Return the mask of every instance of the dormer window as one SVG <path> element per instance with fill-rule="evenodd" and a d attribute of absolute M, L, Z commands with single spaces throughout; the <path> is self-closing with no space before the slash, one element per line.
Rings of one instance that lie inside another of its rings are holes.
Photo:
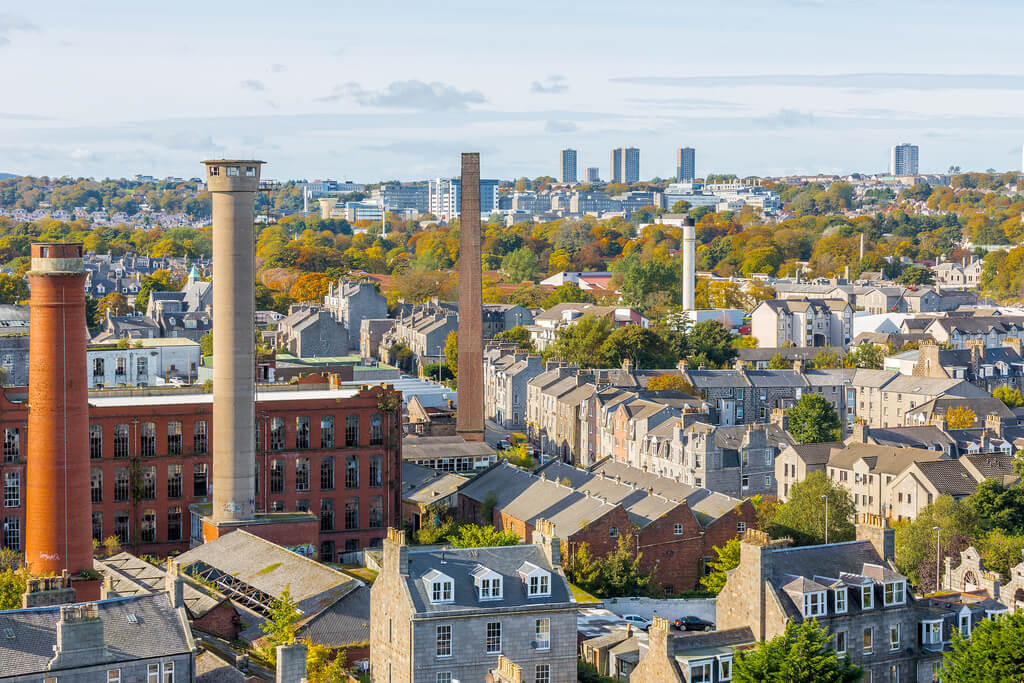
<path fill-rule="evenodd" d="M 545 574 L 530 576 L 529 593 L 530 596 L 545 596 L 550 595 L 549 575 Z"/>
<path fill-rule="evenodd" d="M 861 608 L 864 610 L 873 609 L 873 596 L 874 598 L 873 589 L 874 585 L 873 582 L 869 582 L 861 586 Z"/>
<path fill-rule="evenodd" d="M 894 581 L 884 583 L 884 606 L 890 606 L 901 605 L 905 603 L 905 581 Z"/>
<path fill-rule="evenodd" d="M 434 604 L 442 604 L 454 602 L 454 584 L 452 578 L 436 570 L 432 570 L 423 577 L 429 596 L 430 602 Z"/>
<path fill-rule="evenodd" d="M 822 591 L 817 591 L 803 594 L 803 617 L 815 617 L 825 615 L 825 593 Z"/>
<path fill-rule="evenodd" d="M 471 573 L 477 593 L 478 599 L 482 601 L 489 600 L 500 600 L 502 597 L 502 577 L 495 572 L 479 564 Z"/>
<path fill-rule="evenodd" d="M 835 614 L 845 614 L 847 611 L 847 600 L 848 594 L 846 586 L 842 586 L 835 588 L 834 592 Z"/>
<path fill-rule="evenodd" d="M 550 572 L 535 565 L 526 561 L 518 571 L 526 585 L 528 597 L 546 597 L 551 595 L 551 583 Z"/>

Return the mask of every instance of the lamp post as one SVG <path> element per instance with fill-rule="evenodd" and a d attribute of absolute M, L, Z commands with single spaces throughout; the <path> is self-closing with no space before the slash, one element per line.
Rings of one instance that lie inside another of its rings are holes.
<path fill-rule="evenodd" d="M 932 529 L 936 531 L 936 585 L 935 589 L 938 593 L 940 586 L 940 567 L 941 549 L 940 542 L 941 526 L 934 526 Z"/>
<path fill-rule="evenodd" d="M 824 541 L 827 546 L 828 544 L 828 520 L 828 506 L 829 498 L 827 494 L 824 494 L 820 496 L 825 500 L 825 509 L 824 532 Z"/>

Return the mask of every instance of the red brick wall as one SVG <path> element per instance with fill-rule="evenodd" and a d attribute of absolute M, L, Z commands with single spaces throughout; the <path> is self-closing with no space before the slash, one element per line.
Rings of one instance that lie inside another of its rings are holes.
<path fill-rule="evenodd" d="M 229 640 L 235 639 L 241 631 L 241 619 L 237 611 L 230 602 L 223 602 L 201 617 L 192 619 L 192 623 L 195 628 L 201 631 Z"/>

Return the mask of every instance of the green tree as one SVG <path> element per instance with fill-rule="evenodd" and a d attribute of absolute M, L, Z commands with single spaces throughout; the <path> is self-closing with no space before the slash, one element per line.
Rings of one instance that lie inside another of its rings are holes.
<path fill-rule="evenodd" d="M 126 297 L 122 294 L 118 292 L 113 292 L 100 299 L 97 303 L 95 318 L 96 325 L 102 325 L 105 320 L 108 313 L 112 316 L 117 316 L 126 315 L 130 310 L 128 306 Z"/>
<path fill-rule="evenodd" d="M 515 344 L 519 349 L 531 352 L 535 351 L 534 345 L 530 337 L 529 330 L 524 326 L 518 325 L 510 329 L 499 333 L 495 336 L 495 340 Z"/>
<path fill-rule="evenodd" d="M 1024 613 L 1016 612 L 977 622 L 967 639 L 955 628 L 951 648 L 944 653 L 943 669 L 940 675 L 942 683 L 984 683 L 1000 681 L 1024 681 Z"/>
<path fill-rule="evenodd" d="M 546 309 L 554 306 L 560 303 L 592 303 L 596 300 L 593 295 L 579 287 L 579 285 L 573 282 L 568 282 L 555 288 L 541 303 L 541 307 Z"/>
<path fill-rule="evenodd" d="M 977 513 L 972 505 L 960 505 L 947 495 L 941 495 L 936 498 L 933 503 L 920 510 L 915 519 L 895 524 L 895 558 L 897 569 L 923 590 L 934 590 L 936 586 L 935 568 L 937 553 L 940 559 L 946 556 L 957 557 L 958 552 L 971 543 L 978 528 Z M 937 539 L 940 545 L 936 549 Z M 934 527 L 939 527 L 938 534 Z"/>
<path fill-rule="evenodd" d="M 853 683 L 861 680 L 863 670 L 850 662 L 845 655 L 841 660 L 831 646 L 831 635 L 812 619 L 800 622 L 788 621 L 784 633 L 746 650 L 737 650 L 733 678 L 738 683 Z"/>
<path fill-rule="evenodd" d="M 290 594 L 290 586 L 286 586 L 280 595 L 272 602 L 270 618 L 260 626 L 264 634 L 262 650 L 265 657 L 272 661 L 276 659 L 275 647 L 294 643 L 297 624 L 302 614 Z"/>
<path fill-rule="evenodd" d="M 739 565 L 740 559 L 740 541 L 739 537 L 733 537 L 723 546 L 714 548 L 717 558 L 710 563 L 711 572 L 701 578 L 700 583 L 707 590 L 717 595 L 722 589 L 726 582 L 726 573 Z"/>
<path fill-rule="evenodd" d="M 528 452 L 523 444 L 518 444 L 500 452 L 500 456 L 511 464 L 531 471 L 537 467 L 537 462 Z"/>
<path fill-rule="evenodd" d="M 694 324 L 687 335 L 687 342 L 694 357 L 702 356 L 718 367 L 727 365 L 738 353 L 731 343 L 733 335 L 719 322 L 715 320 L 707 320 Z"/>
<path fill-rule="evenodd" d="M 505 255 L 501 263 L 501 269 L 509 280 L 516 283 L 535 280 L 540 269 L 537 257 L 533 250 L 525 246 L 517 249 Z"/>
<path fill-rule="evenodd" d="M 592 593 L 601 598 L 646 595 L 654 586 L 653 572 L 643 570 L 641 566 L 642 553 L 636 552 L 636 539 L 631 533 L 620 533 L 615 549 L 597 561 L 600 568 L 599 582 Z"/>
<path fill-rule="evenodd" d="M 660 260 L 641 258 L 639 254 L 633 253 L 616 261 L 612 267 L 612 271 L 621 282 L 622 301 L 627 305 L 641 310 L 645 309 L 647 296 L 657 292 L 675 291 L 680 280 L 674 267 Z"/>
<path fill-rule="evenodd" d="M 511 530 L 500 530 L 491 525 L 462 524 L 453 535 L 449 536 L 449 542 L 453 548 L 468 548 L 518 545 L 522 541 L 516 532 Z"/>
<path fill-rule="evenodd" d="M 574 552 L 565 554 L 565 563 L 564 570 L 567 578 L 571 583 L 584 588 L 595 586 L 600 576 L 601 568 L 597 558 L 593 554 L 588 543 L 584 541 L 578 544 Z"/>
<path fill-rule="evenodd" d="M 315 643 L 306 639 L 305 644 L 307 648 L 307 683 L 338 683 L 350 680 L 345 670 L 347 659 L 345 650 L 341 648 L 333 648 Z"/>
<path fill-rule="evenodd" d="M 663 340 L 655 331 L 640 325 L 626 325 L 612 331 L 602 345 L 600 351 L 606 365 L 612 367 L 621 366 L 624 360 L 629 359 L 635 368 L 646 368 L 669 367 L 675 365 L 676 359 L 670 358 L 670 352 Z"/>
<path fill-rule="evenodd" d="M 212 331 L 209 331 L 200 338 L 200 342 L 201 352 L 203 356 L 211 356 L 213 352 L 213 336 Z"/>
<path fill-rule="evenodd" d="M 910 266 L 903 269 L 897 280 L 900 283 L 906 285 L 925 285 L 934 283 L 934 275 L 930 269 L 918 266 Z"/>
<path fill-rule="evenodd" d="M 837 369 L 842 367 L 842 358 L 836 351 L 828 350 L 822 350 L 815 354 L 810 361 L 812 367 L 818 369 Z"/>
<path fill-rule="evenodd" d="M 22 595 L 26 592 L 27 579 L 26 574 L 23 570 L 7 569 L 0 570 L 0 611 L 6 610 L 19 609 L 22 605 Z"/>
<path fill-rule="evenodd" d="M 771 511 L 768 523 L 772 537 L 791 537 L 796 545 L 824 544 L 825 514 L 825 495 L 828 501 L 828 538 L 830 543 L 853 540 L 855 536 L 854 519 L 857 507 L 846 488 L 831 481 L 822 471 L 811 472 L 804 480 L 792 484 L 787 501 L 774 507 Z"/>
<path fill-rule="evenodd" d="M 14 274 L 0 273 L 0 303 L 5 304 L 15 304 L 29 297 L 29 288 L 26 279 L 20 275 Z"/>
<path fill-rule="evenodd" d="M 606 317 L 598 317 L 588 314 L 580 318 L 575 324 L 561 328 L 556 333 L 556 339 L 549 349 L 549 355 L 582 368 L 595 368 L 604 367 L 604 357 L 601 352 L 602 346 L 613 330 L 612 321 Z"/>
<path fill-rule="evenodd" d="M 859 346 L 847 355 L 844 362 L 849 367 L 872 369 L 881 369 L 884 361 L 885 352 L 882 347 L 871 343 L 867 343 Z"/>
<path fill-rule="evenodd" d="M 836 441 L 840 438 L 840 420 L 832 404 L 822 396 L 818 394 L 807 393 L 802 395 L 795 405 L 787 411 L 788 425 L 788 430 L 797 441 L 803 444 Z"/>
<path fill-rule="evenodd" d="M 780 353 L 776 352 L 769 360 L 768 364 L 768 368 L 773 370 L 790 369 L 793 367 L 793 363 L 787 359 Z"/>
<path fill-rule="evenodd" d="M 1006 385 L 1002 385 L 992 390 L 992 395 L 1001 401 L 1009 408 L 1014 408 L 1024 406 L 1024 393 L 1019 389 Z"/>
<path fill-rule="evenodd" d="M 459 358 L 458 343 L 458 332 L 455 330 L 451 330 L 446 339 L 443 350 L 447 367 L 457 381 L 458 373 L 458 362 Z"/>

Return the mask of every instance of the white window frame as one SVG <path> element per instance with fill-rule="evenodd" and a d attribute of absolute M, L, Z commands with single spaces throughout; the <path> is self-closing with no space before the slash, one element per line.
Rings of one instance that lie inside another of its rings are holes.
<path fill-rule="evenodd" d="M 485 652 L 488 654 L 500 654 L 502 651 L 502 626 L 500 621 L 496 621 L 494 622 L 486 622 L 485 627 Z M 496 649 L 492 649 L 492 627 L 496 627 L 496 637 L 497 641 L 496 645 Z"/>
<path fill-rule="evenodd" d="M 160 677 L 159 664 L 155 663 L 148 664 L 147 683 L 160 683 L 159 678 Z"/>
<path fill-rule="evenodd" d="M 874 586 L 873 582 L 870 582 L 861 586 L 861 610 L 869 610 L 874 608 Z"/>
<path fill-rule="evenodd" d="M 544 617 L 535 619 L 535 637 L 536 649 L 539 651 L 546 651 L 551 649 L 551 629 L 550 618 Z M 546 634 L 546 638 L 541 640 L 541 634 Z"/>
<path fill-rule="evenodd" d="M 834 633 L 835 641 L 835 650 L 837 654 L 843 655 L 847 653 L 848 645 L 848 635 L 846 630 L 839 630 Z M 840 646 L 840 640 L 842 641 Z"/>
<path fill-rule="evenodd" d="M 942 620 L 928 620 L 921 622 L 921 637 L 923 645 L 941 645 L 943 641 L 942 638 Z"/>
<path fill-rule="evenodd" d="M 713 668 L 714 664 L 714 660 L 690 661 L 690 672 L 689 681 L 692 683 L 712 683 L 714 679 L 713 677 L 714 673 Z M 701 677 L 698 678 L 698 672 Z"/>
<path fill-rule="evenodd" d="M 869 626 L 864 628 L 862 634 L 862 653 L 865 655 L 871 655 L 873 652 L 874 639 L 873 634 L 873 627 Z M 867 639 L 863 637 L 867 635 Z"/>
<path fill-rule="evenodd" d="M 836 614 L 846 614 L 848 607 L 848 590 L 846 586 L 842 586 L 835 589 L 834 602 L 835 603 L 834 608 Z"/>
<path fill-rule="evenodd" d="M 432 604 L 442 604 L 454 602 L 453 595 L 453 581 L 445 577 L 436 579 L 431 582 L 431 593 L 430 598 Z"/>
<path fill-rule="evenodd" d="M 890 624 L 889 631 L 889 651 L 895 651 L 899 650 L 901 643 L 901 626 L 898 622 L 894 624 Z"/>
<path fill-rule="evenodd" d="M 107 683 L 121 683 L 121 668 L 115 668 L 107 670 Z"/>
<path fill-rule="evenodd" d="M 683 534 L 683 525 L 681 524 L 674 524 L 673 530 L 674 534 L 678 536 Z"/>
<path fill-rule="evenodd" d="M 539 572 L 529 576 L 528 589 L 528 593 L 530 597 L 536 597 L 551 596 L 550 576 L 545 572 Z"/>
<path fill-rule="evenodd" d="M 884 585 L 884 605 L 887 607 L 905 604 L 906 600 L 906 592 L 905 581 L 898 581 L 886 582 Z M 899 602 L 895 600 L 897 589 L 899 592 L 900 598 Z M 892 596 L 890 598 L 890 592 L 892 592 Z"/>
<path fill-rule="evenodd" d="M 741 521 L 737 523 L 737 533 L 741 534 L 746 532 L 746 523 Z"/>
<path fill-rule="evenodd" d="M 971 624 L 970 613 L 966 614 L 959 614 L 957 621 L 958 627 L 961 634 L 964 638 L 970 638 L 972 628 Z"/>
<path fill-rule="evenodd" d="M 437 625 L 435 632 L 435 656 L 438 658 L 451 658 L 454 650 L 453 645 L 453 630 L 451 625 L 447 624 Z M 441 638 L 442 629 L 446 629 L 447 637 L 447 654 L 442 654 L 440 645 L 442 641 Z"/>
<path fill-rule="evenodd" d="M 731 656 L 723 656 L 719 658 L 719 681 L 732 681 L 733 659 Z"/>
<path fill-rule="evenodd" d="M 814 617 L 823 616 L 826 612 L 826 599 L 824 590 L 805 593 L 803 596 L 803 617 Z"/>
<path fill-rule="evenodd" d="M 438 672 L 436 676 L 436 683 L 452 683 L 452 676 L 451 672 Z"/>
<path fill-rule="evenodd" d="M 170 661 L 162 662 L 161 669 L 162 667 L 162 683 L 174 683 L 175 677 L 174 662 Z"/>

